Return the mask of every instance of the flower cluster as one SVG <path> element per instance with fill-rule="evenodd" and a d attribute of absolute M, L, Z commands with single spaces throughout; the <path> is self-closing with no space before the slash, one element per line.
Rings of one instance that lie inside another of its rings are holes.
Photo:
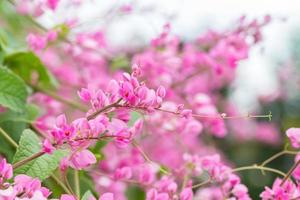
<path fill-rule="evenodd" d="M 33 90 L 28 102 L 38 104 L 42 111 L 37 119 L 24 120 L 41 138 L 42 147 L 40 151 L 25 159 L 12 164 L 1 158 L 0 167 L 0 200 L 45 200 L 53 197 L 62 200 L 79 200 L 83 197 L 79 182 L 80 170 L 92 178 L 91 190 L 87 200 L 127 200 L 133 185 L 148 200 L 224 200 L 251 200 L 250 192 L 239 176 L 239 171 L 252 169 L 275 173 L 284 177 L 275 179 L 272 188 L 266 186 L 260 197 L 264 200 L 292 200 L 300 197 L 300 153 L 286 149 L 263 163 L 244 167 L 235 168 L 219 149 L 219 142 L 239 144 L 247 140 L 255 140 L 272 145 L 280 144 L 281 140 L 276 124 L 255 120 L 256 116 L 270 118 L 270 115 L 243 115 L 228 95 L 228 91 L 235 78 L 236 71 L 241 61 L 248 58 L 250 50 L 262 40 L 261 29 L 270 22 L 271 18 L 267 16 L 261 20 L 249 20 L 245 17 L 241 17 L 230 30 L 219 31 L 208 30 L 190 41 L 184 41 L 178 36 L 172 34 L 172 25 L 167 23 L 160 34 L 145 46 L 139 49 L 116 48 L 108 41 L 105 27 L 99 27 L 86 31 L 82 28 L 71 30 L 82 25 L 75 17 L 55 26 L 50 30 L 37 23 L 41 32 L 31 32 L 27 36 L 28 49 L 33 51 L 45 66 L 43 73 L 33 70 L 32 77 L 45 75 L 49 79 L 53 78 L 49 74 L 53 73 L 59 85 L 56 91 L 25 80 Z M 42 156 L 53 156 L 59 150 L 64 150 L 67 155 L 60 160 L 55 174 L 60 176 L 58 182 L 66 194 L 54 194 L 37 177 L 30 177 L 26 171 L 22 175 L 14 169 L 29 164 Z M 60 6 L 72 7 L 80 5 L 80 0 L 62 2 L 58 0 L 16 0 L 16 11 L 28 17 L 38 17 L 48 13 L 55 15 Z M 266 166 L 269 162 L 284 154 L 295 154 L 294 166 L 286 173 Z M 286 133 L 292 148 L 300 149 L 300 128 L 290 128 Z M 138 12 L 138 7 L 128 4 L 121 5 L 104 15 L 110 20 L 113 13 L 130 14 L 133 9 Z M 74 184 L 68 182 L 70 171 L 74 174 Z M 0 107 L 1 113 L 7 110 Z M 5 138 L 11 137 L 6 133 Z M 18 147 L 13 141 L 13 146 Z"/>

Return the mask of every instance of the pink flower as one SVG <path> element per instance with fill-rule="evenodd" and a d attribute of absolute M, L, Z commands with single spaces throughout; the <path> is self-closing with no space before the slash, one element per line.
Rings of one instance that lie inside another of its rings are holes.
<path fill-rule="evenodd" d="M 58 31 L 51 30 L 49 32 L 48 30 L 46 37 L 48 42 L 52 42 L 56 40 L 58 35 L 57 32 Z"/>
<path fill-rule="evenodd" d="M 53 154 L 52 153 L 55 149 L 55 148 L 49 140 L 50 139 L 45 139 L 42 146 L 42 151 L 49 154 Z"/>
<path fill-rule="evenodd" d="M 82 101 L 87 102 L 89 102 L 91 99 L 91 94 L 89 90 L 84 88 L 82 88 L 79 92 L 78 90 L 78 95 Z"/>
<path fill-rule="evenodd" d="M 232 192 L 236 197 L 240 198 L 247 197 L 248 195 L 248 189 L 245 185 L 241 184 L 236 184 L 238 185 L 235 185 L 232 191 Z"/>
<path fill-rule="evenodd" d="M 182 192 L 180 194 L 180 200 L 192 200 L 193 198 L 193 192 L 191 188 L 184 188 Z"/>
<path fill-rule="evenodd" d="M 114 177 L 116 180 L 125 179 L 130 179 L 132 176 L 132 169 L 129 167 L 121 167 L 123 168 L 119 168 L 115 171 L 114 176 Z"/>
<path fill-rule="evenodd" d="M 187 119 L 191 117 L 192 115 L 192 110 L 188 109 L 185 109 L 180 112 L 180 116 Z"/>
<path fill-rule="evenodd" d="M 55 128 L 50 131 L 52 137 L 55 142 L 56 143 L 60 145 L 66 140 L 69 140 L 74 137 L 75 133 L 76 135 L 75 129 L 73 125 L 68 125 L 67 122 L 66 117 L 64 114 L 60 115 L 56 118 L 56 124 Z"/>
<path fill-rule="evenodd" d="M 120 7 L 120 11 L 124 13 L 130 13 L 133 9 L 131 5 L 124 5 Z"/>
<path fill-rule="evenodd" d="M 127 124 L 120 120 L 115 118 L 114 117 L 108 127 L 109 132 L 114 136 L 116 136 L 116 142 L 119 147 L 126 147 L 129 143 L 131 139 L 131 134 L 127 126 Z"/>
<path fill-rule="evenodd" d="M 63 194 L 60 199 L 61 200 L 76 200 L 76 198 L 72 195 Z"/>
<path fill-rule="evenodd" d="M 288 180 L 281 186 L 281 184 L 282 180 L 278 178 L 274 181 L 272 188 L 266 187 L 265 186 L 265 190 L 260 194 L 260 196 L 262 199 L 263 200 L 288 200 L 293 199 L 300 196 L 298 189 L 293 183 Z"/>
<path fill-rule="evenodd" d="M 18 192 L 16 193 L 20 193 L 24 194 L 21 196 L 26 197 L 32 197 L 30 196 L 35 195 L 38 197 L 42 196 L 46 199 L 52 193 L 46 188 L 41 186 L 41 182 L 39 179 L 30 177 L 26 175 L 17 175 L 14 179 L 14 191 Z M 40 198 L 41 200 L 44 198 Z"/>
<path fill-rule="evenodd" d="M 30 48 L 34 50 L 34 51 L 38 51 L 44 49 L 46 47 L 47 43 L 47 39 L 44 37 L 36 35 L 36 34 L 31 33 L 27 36 L 26 40 Z"/>
<path fill-rule="evenodd" d="M 111 80 L 108 85 L 107 90 L 107 92 L 115 95 L 119 90 L 119 85 L 117 81 L 115 80 Z"/>
<path fill-rule="evenodd" d="M 59 0 L 47 0 L 47 5 L 50 9 L 55 10 L 58 4 Z"/>
<path fill-rule="evenodd" d="M 151 190 L 147 191 L 146 198 L 146 200 L 157 200 L 157 197 L 158 193 L 156 189 L 149 189 Z"/>
<path fill-rule="evenodd" d="M 99 199 L 100 200 L 114 200 L 114 194 L 112 193 L 104 193 L 104 195 L 103 193 Z"/>
<path fill-rule="evenodd" d="M 83 151 L 76 152 L 70 156 L 70 166 L 74 168 L 79 170 L 87 167 L 91 165 L 96 163 L 96 159 L 93 153 L 92 153 L 88 150 L 81 150 Z"/>
<path fill-rule="evenodd" d="M 289 138 L 292 145 L 292 147 L 296 148 L 300 148 L 300 128 L 289 128 L 286 132 L 287 137 Z"/>
<path fill-rule="evenodd" d="M 159 86 L 159 87 L 156 92 L 156 93 L 159 97 L 164 98 L 166 94 L 166 91 L 164 87 L 163 86 Z"/>
<path fill-rule="evenodd" d="M 12 178 L 13 172 L 13 170 L 12 165 L 7 163 L 5 158 L 0 161 L 0 186 L 8 179 Z"/>
<path fill-rule="evenodd" d="M 293 175 L 293 177 L 299 181 L 300 179 L 300 166 L 299 166 L 294 170 Z M 294 161 L 295 163 L 299 161 L 300 159 L 300 154 L 297 154 L 295 157 Z"/>
<path fill-rule="evenodd" d="M 147 165 L 140 168 L 139 174 L 139 178 L 138 178 L 141 183 L 145 184 L 149 184 L 153 182 L 155 178 L 155 171 L 151 166 L 147 166 Z"/>
<path fill-rule="evenodd" d="M 140 76 L 142 72 L 140 67 L 136 64 L 133 64 L 132 67 L 132 75 L 135 77 L 139 77 Z"/>

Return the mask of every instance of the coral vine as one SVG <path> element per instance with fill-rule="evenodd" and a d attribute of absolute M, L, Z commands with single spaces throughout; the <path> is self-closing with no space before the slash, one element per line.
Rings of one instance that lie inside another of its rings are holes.
<path fill-rule="evenodd" d="M 127 189 L 137 185 L 147 200 L 171 200 L 214 199 L 247 200 L 251 199 L 248 189 L 239 176 L 239 171 L 252 170 L 275 173 L 277 177 L 272 186 L 266 186 L 259 196 L 264 200 L 291 200 L 300 198 L 300 157 L 297 151 L 285 149 L 259 164 L 239 167 L 235 168 L 216 147 L 203 139 L 232 137 L 237 140 L 255 139 L 274 144 L 280 142 L 273 125 L 255 119 L 262 118 L 271 120 L 272 114 L 260 115 L 255 113 L 242 115 L 221 90 L 229 86 L 234 80 L 239 61 L 247 59 L 250 49 L 262 40 L 261 29 L 271 21 L 268 15 L 262 20 L 247 21 L 245 17 L 240 18 L 234 28 L 222 32 L 209 31 L 201 35 L 194 41 L 186 42 L 171 34 L 171 25 L 166 23 L 161 34 L 150 42 L 149 46 L 135 52 L 122 52 L 132 65 L 113 69 L 120 51 L 111 51 L 112 47 L 106 39 L 104 30 L 74 33 L 75 37 L 70 37 L 69 33 L 76 24 L 76 20 L 60 24 L 49 30 L 35 21 L 35 17 L 41 16 L 46 12 L 54 12 L 61 5 L 59 0 L 36 1 L 20 0 L 10 2 L 19 14 L 25 16 L 39 31 L 28 33 L 26 40 L 30 51 L 23 54 L 5 52 L 3 65 L 12 70 L 4 70 L 3 74 L 17 80 L 15 84 L 24 84 L 25 91 L 30 88 L 30 96 L 28 102 L 38 104 L 44 111 L 35 119 L 21 119 L 39 136 L 40 144 L 29 143 L 33 147 L 22 146 L 24 141 L 32 139 L 21 137 L 18 144 L 5 129 L 0 128 L 0 133 L 19 154 L 26 155 L 22 160 L 16 155 L 10 165 L 6 158 L 0 158 L 0 200 L 27 199 L 38 200 L 59 198 L 61 200 L 97 199 L 104 200 L 123 200 Z M 265 166 L 284 154 L 296 155 L 295 162 L 287 173 Z M 292 147 L 296 149 L 300 147 L 300 128 L 290 128 L 286 132 Z M 83 176 L 83 171 L 93 182 L 93 191 L 81 191 L 80 182 Z M 41 173 L 57 182 L 62 192 L 57 195 L 55 190 L 45 186 Z M 20 61 L 21 65 L 28 59 L 25 67 L 32 67 L 33 71 L 14 70 L 24 54 L 26 59 Z M 129 14 L 135 9 L 133 5 L 121 5 L 117 12 Z M 1 114 L 14 107 L 8 102 L 1 100 Z M 254 127 L 258 133 L 269 134 L 267 138 L 257 135 L 247 135 Z M 81 1 L 70 1 L 66 7 L 80 6 Z M 76 92 L 81 102 L 77 102 L 73 97 Z M 26 56 L 36 60 L 33 65 L 31 60 Z M 70 180 L 70 174 L 75 176 Z"/>

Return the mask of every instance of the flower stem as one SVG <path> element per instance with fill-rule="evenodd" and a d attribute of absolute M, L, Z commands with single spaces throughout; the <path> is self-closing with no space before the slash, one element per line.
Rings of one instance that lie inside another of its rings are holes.
<path fill-rule="evenodd" d="M 78 199 L 80 199 L 80 190 L 79 175 L 79 171 L 78 170 L 74 170 L 74 181 L 75 189 L 75 193 Z"/>
<path fill-rule="evenodd" d="M 20 161 L 15 163 L 14 165 L 13 163 L 13 169 L 15 169 L 22 166 L 23 165 L 41 156 L 45 154 L 45 152 L 41 152 L 43 151 L 36 153 L 31 156 L 24 159 Z"/>
<path fill-rule="evenodd" d="M 148 155 L 144 152 L 137 142 L 138 141 L 133 140 L 132 142 L 133 146 L 135 146 L 139 151 L 142 155 L 143 157 L 148 163 L 156 165 L 159 165 L 159 171 L 163 173 L 163 174 L 170 175 L 170 173 L 161 166 L 150 159 Z"/>
<path fill-rule="evenodd" d="M 89 120 L 93 119 L 103 112 L 104 112 L 110 109 L 110 108 L 117 107 L 120 102 L 121 102 L 122 98 L 120 98 L 120 99 L 113 103 L 108 105 L 97 111 L 93 113 L 88 116 L 87 115 L 87 120 Z"/>
<path fill-rule="evenodd" d="M 209 179 L 205 181 L 198 184 L 192 186 L 192 189 L 194 189 L 205 185 L 211 183 L 211 178 L 209 178 Z"/>
<path fill-rule="evenodd" d="M 262 166 L 263 167 L 277 158 L 283 155 L 287 154 L 294 155 L 298 153 L 299 152 L 293 151 L 283 150 L 279 152 L 267 159 L 259 166 Z M 264 174 L 264 170 L 262 170 L 263 175 Z"/>
<path fill-rule="evenodd" d="M 289 179 L 292 174 L 296 169 L 299 165 L 300 164 L 300 160 L 298 160 L 292 167 L 288 172 L 282 181 L 280 185 L 281 186 Z"/>
<path fill-rule="evenodd" d="M 53 173 L 50 177 L 55 181 L 61 186 L 63 190 L 69 194 L 73 194 L 72 193 L 62 181 L 57 177 L 56 177 Z"/>
<path fill-rule="evenodd" d="M 279 170 L 267 167 L 257 165 L 253 165 L 251 166 L 246 166 L 233 169 L 230 171 L 235 172 L 249 170 L 263 170 L 275 173 L 280 175 L 284 177 L 287 175 L 283 172 Z"/>
<path fill-rule="evenodd" d="M 0 133 L 11 145 L 12 146 L 15 148 L 19 147 L 18 146 L 18 144 L 10 137 L 8 133 L 6 133 L 0 126 Z"/>

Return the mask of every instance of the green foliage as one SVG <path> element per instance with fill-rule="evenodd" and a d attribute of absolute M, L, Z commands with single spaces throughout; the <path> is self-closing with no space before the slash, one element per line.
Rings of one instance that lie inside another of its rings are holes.
<path fill-rule="evenodd" d="M 21 135 L 23 131 L 27 126 L 27 121 L 31 121 L 35 119 L 36 119 L 39 114 L 37 106 L 33 104 L 27 104 L 26 107 L 25 112 L 21 113 L 16 112 L 11 110 L 8 110 L 5 112 L 0 113 L 0 127 L 6 131 L 14 141 L 18 142 Z M 10 144 L 6 142 L 2 136 L 0 136 L 0 153 L 3 155 L 11 162 L 14 154 L 15 150 Z"/>
<path fill-rule="evenodd" d="M 129 65 L 130 67 L 130 62 L 128 58 L 129 57 L 123 56 L 119 56 L 115 58 L 111 61 L 111 65 L 110 65 L 113 70 L 124 69 L 128 68 Z"/>
<path fill-rule="evenodd" d="M 133 126 L 133 125 L 136 121 L 142 117 L 140 113 L 135 111 L 133 111 L 130 113 L 131 115 L 130 119 L 128 123 L 129 126 Z"/>
<path fill-rule="evenodd" d="M 80 187 L 80 191 L 90 191 L 94 193 L 95 194 L 97 194 L 95 190 L 95 182 L 94 184 L 93 179 L 87 172 L 83 171 L 79 171 L 79 179 Z"/>
<path fill-rule="evenodd" d="M 37 177 L 41 180 L 43 180 L 51 175 L 51 174 L 58 166 L 61 159 L 66 155 L 67 155 L 67 151 L 61 150 L 55 150 L 52 155 L 46 154 L 41 156 L 14 170 L 15 175 L 18 174 L 25 174 L 33 177 Z M 41 152 L 41 142 L 35 133 L 29 129 L 25 129 L 20 139 L 19 146 L 15 155 L 13 163 L 15 163 L 31 156 L 36 153 Z"/>
<path fill-rule="evenodd" d="M 7 107 L 17 112 L 21 112 L 25 111 L 26 99 L 28 95 L 26 87 L 26 84 L 16 75 L 9 70 L 3 67 L 0 67 L 0 105 Z"/>
<path fill-rule="evenodd" d="M 21 113 L 13 111 L 14 110 L 8 110 L 5 112 L 0 113 L 0 123 L 8 121 L 23 122 L 25 122 L 32 121 L 38 117 L 39 113 L 39 108 L 34 104 L 26 104 L 25 107 L 25 111 Z"/>
<path fill-rule="evenodd" d="M 88 200 L 92 197 L 94 197 L 94 196 L 91 191 L 90 192 L 89 190 L 85 192 L 81 199 L 82 200 Z"/>
<path fill-rule="evenodd" d="M 127 199 L 134 200 L 142 200 L 146 199 L 146 195 L 144 191 L 139 187 L 135 186 L 130 186 L 126 191 L 126 193 Z"/>
<path fill-rule="evenodd" d="M 32 52 L 18 52 L 6 56 L 4 59 L 4 64 L 21 77 L 25 82 L 29 83 L 33 80 L 37 79 L 37 83 L 40 87 L 47 88 L 53 88 L 57 86 L 57 82 L 38 57 Z"/>

